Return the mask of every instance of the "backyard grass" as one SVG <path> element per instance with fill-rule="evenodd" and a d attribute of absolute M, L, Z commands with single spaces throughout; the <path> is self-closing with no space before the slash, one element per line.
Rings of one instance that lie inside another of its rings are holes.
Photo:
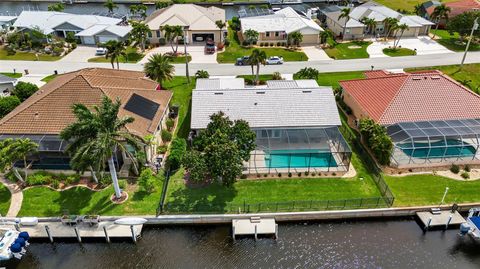
<path fill-rule="evenodd" d="M 126 55 L 127 53 L 127 58 L 122 55 L 118 58 L 120 63 L 136 63 L 142 59 L 145 55 L 137 51 L 137 48 L 133 47 L 127 47 L 125 51 Z M 88 62 L 106 63 L 110 63 L 111 59 L 104 56 L 98 56 L 100 57 L 95 57 L 88 59 Z"/>
<path fill-rule="evenodd" d="M 330 58 L 337 59 L 352 59 L 365 58 L 369 58 L 369 54 L 367 52 L 367 47 L 373 42 L 361 41 L 351 41 L 353 42 L 339 43 L 335 44 L 333 47 L 325 49 L 324 50 Z"/>
<path fill-rule="evenodd" d="M 51 75 L 50 75 L 40 80 L 47 83 L 49 82 L 58 76 L 58 75 L 53 74 Z"/>
<path fill-rule="evenodd" d="M 189 85 L 185 76 L 176 76 L 171 81 L 163 82 L 163 88 L 173 91 L 173 98 L 171 104 L 176 104 L 180 105 L 179 113 L 178 118 L 178 126 L 175 135 L 182 138 L 187 138 L 190 131 L 191 107 L 191 99 L 192 91 L 195 86 L 195 79 L 192 77 Z"/>
<path fill-rule="evenodd" d="M 408 56 L 416 55 L 415 51 L 407 48 L 395 48 L 397 49 L 389 48 L 385 48 L 384 50 L 383 48 L 383 53 L 391 57 Z"/>
<path fill-rule="evenodd" d="M 10 204 L 11 195 L 9 191 L 6 187 L 1 184 L 0 185 L 0 215 L 5 216 L 8 211 Z"/>
<path fill-rule="evenodd" d="M 433 34 L 435 33 L 437 37 L 440 37 L 440 39 L 436 39 L 437 42 L 449 49 L 453 51 L 465 51 L 466 47 L 466 41 L 463 43 L 459 43 L 459 34 L 455 32 L 452 36 L 447 30 L 431 30 L 430 33 Z M 472 42 L 469 47 L 469 51 L 479 51 L 480 49 L 480 44 Z"/>
<path fill-rule="evenodd" d="M 13 78 L 18 78 L 22 77 L 22 74 L 20 73 L 0 73 L 0 74 Z"/>
<path fill-rule="evenodd" d="M 233 30 L 229 28 L 228 33 L 228 37 L 230 44 L 226 46 L 224 52 L 218 53 L 217 56 L 217 63 L 235 63 L 236 59 L 241 57 L 250 55 L 254 48 L 250 48 L 242 47 L 239 42 L 237 37 Z M 300 51 L 282 48 L 265 48 L 259 47 L 259 49 L 266 52 L 267 57 L 274 56 L 279 56 L 283 57 L 284 61 L 306 61 L 309 59 L 304 52 Z"/>
<path fill-rule="evenodd" d="M 331 86 L 334 88 L 339 88 L 339 84 L 338 82 L 342 80 L 347 80 L 365 78 L 364 73 L 364 71 L 352 71 L 350 72 L 340 72 L 324 73 L 320 73 L 318 78 L 317 81 L 320 86 Z"/>
<path fill-rule="evenodd" d="M 436 205 L 440 204 L 443 195 L 446 187 L 450 187 L 448 193 L 445 199 L 445 204 L 459 203 L 476 202 L 480 201 L 480 181 L 461 181 L 450 179 L 444 177 L 432 175 L 414 175 L 410 176 L 400 177 L 385 176 L 386 181 L 395 197 L 395 201 L 394 206 L 428 205 Z"/>
<path fill-rule="evenodd" d="M 35 53 L 27 52 L 17 52 L 13 55 L 9 55 L 7 54 L 7 50 L 3 47 L 0 46 L 0 60 L 16 60 L 33 61 L 37 61 L 37 59 L 35 55 Z M 39 54 L 38 60 L 41 61 L 56 61 L 62 58 L 61 56 L 54 56 L 42 54 Z"/>
<path fill-rule="evenodd" d="M 480 64 L 465 64 L 460 72 L 459 69 L 459 65 L 439 66 L 428 67 L 420 68 L 414 68 L 406 69 L 406 71 L 431 70 L 439 70 L 448 75 L 456 80 L 460 83 L 471 89 L 473 92 L 480 93 L 480 76 L 477 75 L 480 74 Z"/>
<path fill-rule="evenodd" d="M 375 2 L 386 6 L 394 10 L 405 10 L 413 13 L 415 4 L 421 4 L 426 1 L 424 0 L 375 0 Z M 443 0 L 442 3 L 452 2 L 453 1 L 458 1 L 456 0 Z"/>

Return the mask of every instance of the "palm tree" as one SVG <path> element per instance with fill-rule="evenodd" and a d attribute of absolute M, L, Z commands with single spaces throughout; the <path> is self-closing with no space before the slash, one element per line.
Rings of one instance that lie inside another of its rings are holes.
<path fill-rule="evenodd" d="M 89 160 L 94 160 L 97 165 L 94 167 L 99 171 L 104 171 L 106 162 L 108 166 L 115 191 L 115 198 L 121 198 L 121 190 L 118 181 L 116 169 L 114 161 L 114 153 L 121 150 L 128 158 L 132 160 L 132 164 L 137 168 L 137 163 L 134 155 L 127 149 L 127 145 L 138 151 L 143 142 L 141 138 L 126 131 L 126 125 L 132 123 L 134 118 L 127 116 L 122 118 L 118 118 L 118 114 L 121 104 L 118 99 L 114 102 L 104 95 L 100 106 L 94 106 L 92 111 L 88 107 L 82 104 L 74 104 L 72 113 L 76 116 L 77 120 L 65 128 L 60 135 L 62 139 L 70 141 L 70 143 L 65 150 L 73 155 L 72 162 Z"/>
<path fill-rule="evenodd" d="M 434 33 L 433 40 L 436 36 L 436 33 L 438 29 L 440 21 L 443 19 L 448 20 L 449 14 L 451 12 L 451 8 L 446 6 L 444 5 L 446 4 L 441 4 L 440 6 L 436 6 L 433 12 L 432 13 L 431 17 L 436 23 L 435 31 Z"/>
<path fill-rule="evenodd" d="M 171 58 L 160 54 L 153 54 L 148 60 L 148 62 L 144 66 L 144 71 L 149 78 L 158 82 L 161 88 L 164 81 L 170 81 L 173 77 L 175 69 L 173 65 L 171 65 Z"/>
<path fill-rule="evenodd" d="M 397 26 L 397 31 L 400 31 L 400 35 L 396 42 L 395 41 L 394 39 L 394 49 L 396 49 L 399 44 L 400 41 L 403 36 L 404 32 L 407 30 L 409 30 L 409 26 L 408 25 L 404 23 L 405 24 L 401 24 Z"/>
<path fill-rule="evenodd" d="M 11 169 L 16 178 L 21 182 L 25 182 L 27 179 L 28 171 L 27 156 L 37 151 L 39 145 L 27 138 L 25 139 L 14 139 L 16 140 L 10 138 L 0 141 L 0 170 Z M 21 176 L 17 169 L 14 165 L 19 160 L 23 160 L 24 170 L 24 177 Z"/>
<path fill-rule="evenodd" d="M 252 29 L 246 29 L 243 34 L 245 37 L 245 38 L 249 45 L 251 45 L 256 42 L 257 42 L 259 35 L 260 34 L 256 31 Z"/>
<path fill-rule="evenodd" d="M 164 32 L 164 36 L 166 40 L 170 43 L 170 46 L 172 47 L 172 51 L 176 56 L 178 49 L 178 38 L 183 35 L 183 31 L 182 26 L 177 25 L 173 26 L 166 24 L 168 25 L 161 26 L 160 29 Z M 175 42 L 176 44 L 175 49 L 173 43 Z"/>
<path fill-rule="evenodd" d="M 343 17 L 345 20 L 345 21 L 342 34 L 342 39 L 345 39 L 345 35 L 347 24 L 348 20 L 349 22 L 350 16 L 349 17 L 351 10 L 350 8 L 343 8 L 341 11 L 340 16 L 339 14 L 338 20 L 341 20 Z"/>
<path fill-rule="evenodd" d="M 225 29 L 226 24 L 225 22 L 221 20 L 217 20 L 216 22 L 215 20 L 215 23 L 217 27 L 218 29 L 219 27 L 220 33 L 220 42 L 222 42 L 222 31 L 224 27 Z"/>
<path fill-rule="evenodd" d="M 267 56 L 264 50 L 254 49 L 249 57 L 248 61 L 251 66 L 252 70 L 252 75 L 254 75 L 254 66 L 256 66 L 255 83 L 255 84 L 258 83 L 259 79 L 260 64 L 266 65 Z"/>
<path fill-rule="evenodd" d="M 147 36 L 150 31 L 149 27 L 144 23 L 142 22 L 131 21 L 132 31 L 131 29 L 130 35 L 141 44 L 141 48 L 143 53 L 145 50 L 145 44 Z"/>
<path fill-rule="evenodd" d="M 375 35 L 376 22 L 375 19 L 366 17 L 364 17 L 361 21 L 367 28 L 367 33 L 374 35 Z"/>
<path fill-rule="evenodd" d="M 295 47 L 298 47 L 302 41 L 303 39 L 303 34 L 297 31 L 293 32 L 288 35 L 288 39 L 291 40 Z"/>
<path fill-rule="evenodd" d="M 205 70 L 198 70 L 195 74 L 195 78 L 197 79 L 201 78 L 199 79 L 204 78 L 209 78 L 209 73 Z"/>
<path fill-rule="evenodd" d="M 119 60 L 120 56 L 124 56 L 126 59 L 126 54 L 125 50 L 126 50 L 125 46 L 122 42 L 114 40 L 109 40 L 105 45 L 106 50 L 107 48 L 107 52 L 105 56 L 107 60 L 108 59 L 110 58 L 111 65 L 114 70 L 114 63 L 115 61 L 117 65 L 117 69 L 119 69 Z"/>
<path fill-rule="evenodd" d="M 107 0 L 104 4 L 104 8 L 105 6 L 108 10 L 110 14 L 113 13 L 113 10 L 118 8 L 117 4 L 114 3 L 113 0 Z"/>
<path fill-rule="evenodd" d="M 326 30 L 320 32 L 319 35 L 320 39 L 320 43 L 323 44 L 327 43 L 327 42 L 329 38 L 333 38 L 333 34 L 331 30 L 327 29 L 324 29 Z"/>
<path fill-rule="evenodd" d="M 386 32 L 385 39 L 387 39 L 390 35 L 392 32 L 398 25 L 399 20 L 396 18 L 388 17 L 384 19 L 383 22 L 385 24 Z"/>
<path fill-rule="evenodd" d="M 420 16 L 422 12 L 422 9 L 423 7 L 421 3 L 419 3 L 415 5 L 414 8 L 414 12 L 415 14 Z"/>

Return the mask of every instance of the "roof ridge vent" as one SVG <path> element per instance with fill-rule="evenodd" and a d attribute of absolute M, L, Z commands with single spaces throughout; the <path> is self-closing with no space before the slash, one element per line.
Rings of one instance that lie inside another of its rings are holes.
<path fill-rule="evenodd" d="M 263 91 L 257 91 L 256 94 L 264 94 L 267 92 Z"/>
<path fill-rule="evenodd" d="M 441 79 L 441 77 L 436 75 L 432 76 L 431 75 L 431 79 L 437 80 Z"/>
<path fill-rule="evenodd" d="M 214 92 L 214 95 L 223 95 L 223 92 Z"/>
<path fill-rule="evenodd" d="M 413 79 L 411 80 L 420 80 L 423 78 L 415 76 L 411 78 Z"/>

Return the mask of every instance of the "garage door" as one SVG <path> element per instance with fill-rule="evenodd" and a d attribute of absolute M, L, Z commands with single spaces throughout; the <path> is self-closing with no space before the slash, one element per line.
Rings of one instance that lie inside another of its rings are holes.
<path fill-rule="evenodd" d="M 95 45 L 95 42 L 94 37 L 89 36 L 85 36 L 81 38 L 83 39 L 82 40 L 83 44 L 88 45 Z"/>
<path fill-rule="evenodd" d="M 105 43 L 111 40 L 118 40 L 116 36 L 98 36 L 99 43 Z"/>
<path fill-rule="evenodd" d="M 202 42 L 206 42 L 208 38 L 209 39 L 214 40 L 214 34 L 212 33 L 202 33 L 200 34 L 192 34 L 193 42 L 197 43 Z"/>

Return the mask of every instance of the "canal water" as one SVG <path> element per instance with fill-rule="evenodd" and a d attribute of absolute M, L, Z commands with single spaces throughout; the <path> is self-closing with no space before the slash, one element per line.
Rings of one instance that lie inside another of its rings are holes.
<path fill-rule="evenodd" d="M 381 221 L 303 223 L 280 224 L 279 229 L 279 240 L 264 238 L 257 241 L 251 238 L 245 238 L 235 241 L 231 239 L 229 226 L 198 226 L 158 227 L 146 228 L 137 244 L 127 242 L 110 244 L 102 243 L 54 243 L 34 243 L 29 247 L 27 255 L 21 260 L 4 264 L 8 268 L 149 268 L 328 268 L 460 268 L 480 268 L 480 244 L 469 237 L 460 238 L 457 230 L 423 232 L 414 220 L 399 220 Z"/>

